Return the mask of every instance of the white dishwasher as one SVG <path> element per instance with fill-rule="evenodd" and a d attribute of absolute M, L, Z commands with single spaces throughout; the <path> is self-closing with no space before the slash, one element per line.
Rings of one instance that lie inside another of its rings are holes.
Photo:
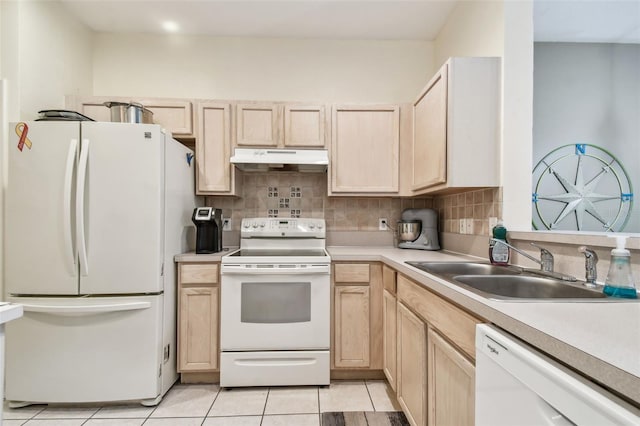
<path fill-rule="evenodd" d="M 615 425 L 640 425 L 640 410 L 639 410 L 522 342 L 493 326 L 481 324 L 476 327 L 476 426 L 537 426 L 592 425 L 596 426 Z"/>

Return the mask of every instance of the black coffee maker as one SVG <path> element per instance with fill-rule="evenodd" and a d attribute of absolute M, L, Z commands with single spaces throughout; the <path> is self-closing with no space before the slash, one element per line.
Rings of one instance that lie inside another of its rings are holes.
<path fill-rule="evenodd" d="M 195 225 L 197 230 L 196 241 L 196 254 L 206 254 L 218 252 L 222 250 L 222 210 L 209 207 L 196 207 L 192 216 L 192 220 Z"/>

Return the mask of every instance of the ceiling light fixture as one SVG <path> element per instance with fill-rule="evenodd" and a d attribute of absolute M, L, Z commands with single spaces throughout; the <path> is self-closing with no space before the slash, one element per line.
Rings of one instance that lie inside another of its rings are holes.
<path fill-rule="evenodd" d="M 177 32 L 179 29 L 179 27 L 177 23 L 172 21 L 166 21 L 162 23 L 162 25 L 163 29 L 168 32 Z"/>

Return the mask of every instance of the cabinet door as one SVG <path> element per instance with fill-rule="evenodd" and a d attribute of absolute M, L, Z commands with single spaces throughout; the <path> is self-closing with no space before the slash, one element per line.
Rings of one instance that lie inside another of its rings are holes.
<path fill-rule="evenodd" d="M 398 194 L 399 187 L 399 106 L 334 106 L 332 116 L 332 126 L 330 176 L 331 182 L 329 186 L 331 193 L 379 193 Z"/>
<path fill-rule="evenodd" d="M 370 290 L 368 286 L 336 286 L 334 296 L 335 317 L 334 344 L 334 363 L 336 367 L 370 367 L 370 304 L 369 300 Z"/>
<path fill-rule="evenodd" d="M 398 401 L 412 426 L 425 426 L 427 421 L 427 344 L 426 325 L 402 304 L 398 302 L 397 307 L 397 393 Z"/>
<path fill-rule="evenodd" d="M 325 144 L 325 110 L 324 106 L 296 105 L 286 105 L 284 108 L 284 144 L 286 147 L 319 148 L 324 148 Z"/>
<path fill-rule="evenodd" d="M 184 287 L 180 289 L 180 307 L 178 345 L 179 349 L 178 356 L 178 372 L 201 371 L 212 371 L 218 369 L 218 307 L 219 289 L 216 285 L 207 287 Z"/>
<path fill-rule="evenodd" d="M 231 133 L 230 108 L 229 104 L 211 103 L 199 103 L 198 108 L 198 136 L 196 140 L 196 170 L 197 194 L 222 193 L 232 195 L 235 190 L 235 168 L 230 164 L 231 148 Z"/>
<path fill-rule="evenodd" d="M 282 109 L 273 104 L 238 104 L 236 107 L 236 146 L 278 147 L 280 137 L 282 120 L 280 110 Z"/>
<path fill-rule="evenodd" d="M 429 187 L 446 181 L 447 177 L 446 165 L 447 161 L 447 65 L 444 65 L 428 84 L 414 104 L 414 135 L 413 158 L 413 183 L 412 187 L 414 191 Z"/>
<path fill-rule="evenodd" d="M 192 106 L 190 101 L 168 100 L 139 100 L 139 102 L 153 112 L 153 122 L 160 125 L 175 136 L 193 136 Z"/>
<path fill-rule="evenodd" d="M 428 402 L 429 410 L 428 421 L 428 426 L 445 425 L 473 426 L 474 422 L 475 380 L 475 367 L 465 356 L 430 327 L 428 333 Z"/>
<path fill-rule="evenodd" d="M 383 296 L 383 371 L 392 389 L 395 391 L 397 383 L 396 378 L 396 345 L 397 341 L 396 336 L 397 319 L 396 310 L 396 297 L 384 289 Z"/>
<path fill-rule="evenodd" d="M 392 294 L 396 294 L 396 276 L 397 274 L 395 270 L 383 264 L 382 271 L 382 276 L 384 288 L 386 290 Z"/>

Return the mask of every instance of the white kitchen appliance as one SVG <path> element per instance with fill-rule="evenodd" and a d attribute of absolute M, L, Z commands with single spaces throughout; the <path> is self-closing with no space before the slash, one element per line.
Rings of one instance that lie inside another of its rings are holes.
<path fill-rule="evenodd" d="M 477 426 L 523 426 L 554 425 L 559 426 L 582 425 L 640 425 L 640 411 L 588 380 L 513 337 L 491 325 L 478 325 L 476 329 L 476 394 L 475 421 Z"/>
<path fill-rule="evenodd" d="M 7 325 L 6 398 L 15 406 L 31 403 L 70 403 L 134 400 L 154 406 L 176 380 L 176 308 L 174 255 L 188 251 L 194 231 L 190 216 L 195 206 L 193 156 L 191 151 L 167 135 L 157 125 L 85 122 L 48 122 L 12 123 L 8 162 L 8 186 L 6 194 L 5 259 L 5 289 L 7 301 L 24 305 L 24 317 Z"/>
<path fill-rule="evenodd" d="M 330 377 L 330 258 L 325 248 L 325 222 L 321 219 L 252 218 L 242 220 L 240 249 L 223 257 L 221 263 L 221 348 L 220 385 L 224 387 L 302 385 L 328 385 Z"/>
<path fill-rule="evenodd" d="M 326 172 L 328 164 L 328 151 L 323 149 L 293 149 L 271 148 L 266 149 L 254 148 L 235 148 L 234 154 L 229 161 L 241 170 L 248 171 L 286 171 L 309 172 Z"/>

